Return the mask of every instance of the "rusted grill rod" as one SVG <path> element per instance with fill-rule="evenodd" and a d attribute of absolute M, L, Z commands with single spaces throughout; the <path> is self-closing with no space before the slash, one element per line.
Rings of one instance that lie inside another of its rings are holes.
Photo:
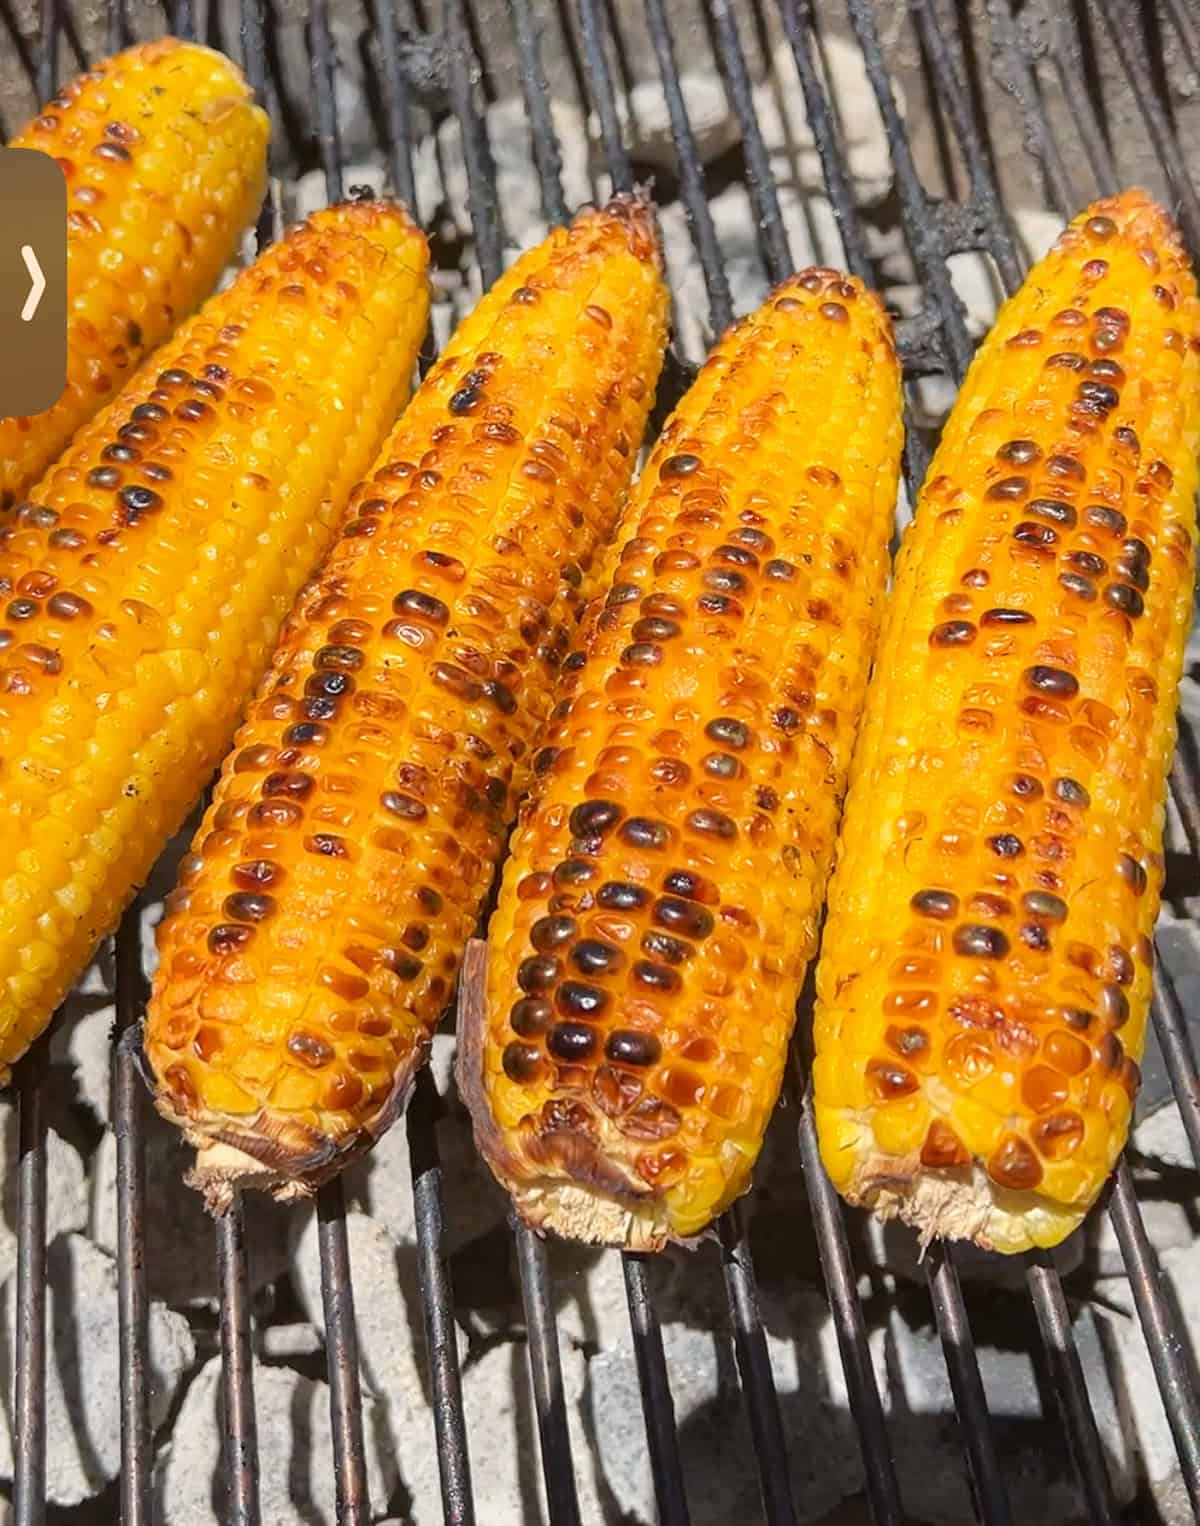
<path fill-rule="evenodd" d="M 151 1526 L 153 1454 L 148 1402 L 149 1314 L 145 1259 L 146 1191 L 144 1111 L 146 1099 L 131 1044 L 118 1042 L 112 1061 L 112 1113 L 117 1152 L 117 1211 L 118 1307 L 121 1419 L 121 1526 Z M 136 899 L 122 920 L 115 942 L 115 1011 L 118 1037 L 136 1039 L 143 984 L 140 926 L 141 901 Z"/>
<path fill-rule="evenodd" d="M 445 1522 L 450 1526 L 473 1526 L 475 1517 L 450 1274 L 445 1246 L 442 1172 L 436 1138 L 436 1120 L 440 1104 L 432 1077 L 427 1069 L 420 1073 L 406 1116 L 418 1251 L 418 1269 L 426 1347 L 431 1378 L 433 1416 Z"/>
<path fill-rule="evenodd" d="M 1173 1436 L 1181 1470 L 1194 1512 L 1200 1519 L 1200 1407 L 1194 1363 L 1185 1336 L 1167 1302 L 1158 1258 L 1148 1237 L 1136 1199 L 1128 1165 L 1123 1159 L 1117 1169 L 1109 1204 L 1109 1218 L 1120 1245 L 1151 1360 Z"/>
<path fill-rule="evenodd" d="M 748 189 L 755 214 L 760 243 L 771 282 L 781 281 L 793 268 L 788 239 L 769 155 L 758 120 L 753 98 L 753 88 L 738 29 L 736 4 L 728 0 L 709 0 L 709 11 L 718 48 L 718 65 L 723 72 L 730 101 L 742 132 Z"/>
<path fill-rule="evenodd" d="M 230 1526 L 261 1526 L 258 1481 L 258 1453 L 251 1336 L 250 1289 L 242 1196 L 239 1192 L 216 1226 L 216 1252 L 219 1296 L 219 1336 L 221 1363 L 222 1460 L 225 1489 L 225 1518 Z"/>
<path fill-rule="evenodd" d="M 627 1252 L 621 1257 L 653 1479 L 658 1510 L 658 1526 L 689 1526 L 690 1520 L 660 1324 L 650 1294 L 647 1256 Z"/>
<path fill-rule="evenodd" d="M 741 1385 L 747 1405 L 767 1526 L 795 1526 L 796 1518 L 791 1492 L 787 1455 L 780 1413 L 758 1301 L 757 1286 L 741 1206 L 736 1203 L 719 1224 L 723 1271 L 733 1322 L 734 1343 Z"/>
<path fill-rule="evenodd" d="M 327 201 L 338 202 L 344 194 L 342 163 L 334 86 L 335 56 L 330 32 L 326 0 L 310 0 L 308 31 L 311 74 L 316 105 L 317 137 L 321 166 L 325 177 Z"/>
<path fill-rule="evenodd" d="M 366 1526 L 372 1515 L 367 1477 L 362 1400 L 351 1266 L 345 1217 L 344 1191 L 339 1177 L 317 1190 L 318 1239 L 337 1500 L 338 1526 Z"/>
<path fill-rule="evenodd" d="M 624 192 L 633 188 L 632 167 L 622 137 L 619 118 L 596 0 L 576 0 L 578 21 L 584 61 L 592 103 L 598 116 L 605 156 L 614 192 Z"/>
<path fill-rule="evenodd" d="M 1194 1161 L 1200 1171 L 1200 1073 L 1182 1005 L 1168 966 L 1161 953 L 1156 950 L 1155 986 L 1151 1015 L 1156 1035 L 1179 1109 Z"/>
<path fill-rule="evenodd" d="M 510 11 L 519 59 L 519 80 L 530 124 L 532 153 L 539 180 L 542 208 L 547 221 L 556 224 L 565 223 L 569 217 L 562 185 L 562 157 L 550 107 L 549 92 L 542 61 L 537 25 L 528 0 L 510 0 Z"/>
<path fill-rule="evenodd" d="M 954 1402 L 968 1460 L 977 1509 L 986 1526 L 1010 1526 L 1012 1517 L 1005 1480 L 996 1449 L 980 1370 L 955 1264 L 949 1246 L 937 1241 L 925 1251 L 926 1277 L 949 1373 Z"/>
<path fill-rule="evenodd" d="M 532 1230 L 514 1218 L 513 1227 L 527 1331 L 528 1355 L 539 1434 L 543 1475 L 552 1526 L 581 1526 L 555 1318 L 550 1290 L 546 1246 Z"/>
<path fill-rule="evenodd" d="M 15 1464 L 13 1526 L 42 1526 L 46 1518 L 46 1437 L 47 1273 L 46 1250 L 47 1212 L 47 1127 L 44 1102 L 46 1044 L 43 1038 L 24 1058 L 17 1073 L 18 1141 L 17 1273 L 16 1306 L 15 1394 L 13 1425 Z"/>
<path fill-rule="evenodd" d="M 1026 1277 L 1051 1375 L 1060 1414 L 1082 1488 L 1091 1526 L 1115 1526 L 1120 1517 L 1113 1495 L 1099 1431 L 1090 1405 L 1086 1399 L 1086 1383 L 1071 1327 L 1070 1315 L 1059 1277 L 1048 1254 L 1039 1251 L 1027 1258 Z"/>
<path fill-rule="evenodd" d="M 812 1220 L 846 1381 L 851 1413 L 857 1427 L 869 1501 L 876 1526 L 903 1526 L 905 1521 L 881 1399 L 872 1360 L 839 1198 L 822 1166 L 810 1091 L 793 1049 L 793 1091 L 803 1097 L 799 1127 L 799 1147 Z"/>
<path fill-rule="evenodd" d="M 711 212 L 705 192 L 703 169 L 684 100 L 670 27 L 663 0 L 646 0 L 646 16 L 666 101 L 680 169 L 680 187 L 692 240 L 701 263 L 709 301 L 711 326 L 715 335 L 721 333 L 733 319 L 732 299 Z"/>
<path fill-rule="evenodd" d="M 1102 18 L 1116 56 L 1120 62 L 1159 159 L 1166 169 L 1177 201 L 1176 212 L 1193 250 L 1200 249 L 1200 198 L 1191 178 L 1183 151 L 1157 90 L 1146 53 L 1142 30 L 1145 18 L 1141 0 L 1130 5 L 1127 0 L 1090 0 Z"/>
<path fill-rule="evenodd" d="M 818 72 L 812 34 L 814 23 L 811 0 L 779 0 L 779 14 L 800 80 L 807 118 L 821 162 L 822 173 L 842 242 L 848 269 L 866 283 L 873 283 L 874 277 L 861 218 L 856 207 L 853 186 L 833 111 Z"/>
<path fill-rule="evenodd" d="M 475 252 L 486 291 L 502 273 L 504 236 L 485 118 L 479 106 L 475 84 L 476 64 L 471 49 L 462 0 L 444 0 L 443 21 L 447 44 L 451 106 L 460 124 L 463 157 L 467 175 L 468 206 L 475 242 Z"/>

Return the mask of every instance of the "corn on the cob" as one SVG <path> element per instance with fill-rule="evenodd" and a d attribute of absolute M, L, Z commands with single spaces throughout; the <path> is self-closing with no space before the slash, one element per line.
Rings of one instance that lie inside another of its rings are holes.
<path fill-rule="evenodd" d="M 119 392 L 137 365 L 210 291 L 264 197 L 269 123 L 238 70 L 218 52 L 168 38 L 118 54 L 70 82 L 10 144 L 54 156 L 66 176 L 68 207 L 68 303 L 67 386 L 57 405 L 39 415 L 0 421 L 0 508 L 14 503 L 64 447 L 73 433 Z"/>
<path fill-rule="evenodd" d="M 1152 936 L 1162 876 L 1161 836 L 1178 679 L 1191 607 L 1197 447 L 1200 443 L 1200 304 L 1180 240 L 1165 213 L 1137 191 L 1089 207 L 1004 308 L 970 371 L 933 462 L 903 550 L 850 791 L 818 978 L 816 1110 L 825 1164 L 847 1198 L 905 1218 L 927 1236 L 967 1237 L 1005 1252 L 1055 1244 L 1079 1223 L 1121 1151 L 1136 1090 L 1151 986 Z"/>
<path fill-rule="evenodd" d="M 490 930 L 486 1010 L 463 1008 L 459 1076 L 482 1151 L 527 1222 L 583 1239 L 649 1249 L 694 1235 L 745 1189 L 779 1090 L 798 993 L 814 943 L 854 735 L 882 605 L 901 444 L 899 377 L 889 323 L 878 299 L 836 271 L 800 273 L 723 339 L 666 428 L 634 495 L 612 584 L 567 667 L 534 794 L 523 814 Z"/>
<path fill-rule="evenodd" d="M 337 511 L 389 428 L 407 388 L 427 318 L 427 245 L 398 206 L 348 203 L 317 214 L 205 306 L 76 441 L 0 532 L 0 816 L 12 844 L 0 882 L 0 1065 L 10 1065 L 35 1037 L 217 766 L 288 609 L 333 536 Z"/>
<path fill-rule="evenodd" d="M 191 1180 L 219 1208 L 236 1182 L 301 1196 L 384 1129 L 402 1106 L 454 984 L 463 948 L 478 918 L 528 768 L 533 734 L 550 707 L 553 675 L 597 544 L 611 534 L 652 400 L 665 337 L 666 301 L 651 213 L 643 201 L 623 196 L 524 254 L 457 331 L 362 486 L 324 569 L 295 611 L 218 786 L 159 940 L 160 964 L 148 1019 L 147 1052 L 157 1077 L 159 1106 L 201 1148 Z"/>

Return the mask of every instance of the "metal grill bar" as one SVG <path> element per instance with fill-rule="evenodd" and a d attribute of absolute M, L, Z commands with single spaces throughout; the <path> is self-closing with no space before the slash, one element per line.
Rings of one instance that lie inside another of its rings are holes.
<path fill-rule="evenodd" d="M 773 283 L 782 280 L 793 268 L 787 235 L 769 155 L 754 106 L 752 85 L 738 30 L 735 11 L 729 0 L 710 0 L 709 12 L 718 44 L 718 63 L 722 71 L 729 100 L 741 127 L 746 166 L 746 178 L 768 274 Z"/>
<path fill-rule="evenodd" d="M 896 174 L 896 186 L 904 230 L 927 293 L 939 315 L 948 361 L 955 380 L 965 375 L 973 350 L 967 331 L 963 306 L 950 280 L 940 236 L 940 220 L 923 187 L 883 56 L 870 0 L 847 0 L 847 7 L 866 70 L 883 121 Z"/>
<path fill-rule="evenodd" d="M 311 0 L 308 27 L 311 70 L 316 104 L 318 149 L 325 178 L 327 199 L 331 202 L 339 201 L 343 195 L 343 175 L 334 86 L 334 53 L 329 28 L 326 0 Z"/>
<path fill-rule="evenodd" d="M 445 0 L 443 18 L 447 44 L 451 104 L 460 125 L 463 156 L 467 174 L 468 204 L 475 241 L 475 250 L 485 290 L 493 284 L 503 270 L 503 233 L 485 121 L 477 103 L 473 76 L 475 67 L 463 11 L 463 0 Z"/>
<path fill-rule="evenodd" d="M 803 1096 L 799 1129 L 799 1144 L 808 1200 L 847 1385 L 850 1408 L 858 1433 L 869 1501 L 876 1526 L 903 1526 L 905 1519 L 879 1389 L 871 1358 L 862 1306 L 858 1295 L 844 1219 L 838 1197 L 822 1165 L 811 1099 L 811 1082 L 806 1087 L 793 1049 L 794 1091 Z"/>
<path fill-rule="evenodd" d="M 408 90 L 400 62 L 398 30 L 391 0 L 375 0 L 374 14 L 382 66 L 382 95 L 388 130 L 387 154 L 392 188 L 414 215 L 419 218 L 412 154 L 412 132 Z"/>
<path fill-rule="evenodd" d="M 338 1526 L 367 1526 L 371 1515 L 367 1475 L 357 1335 L 343 1187 L 339 1177 L 321 1187 L 317 1195 L 318 1238 L 337 1498 Z"/>
<path fill-rule="evenodd" d="M 1149 1240 L 1136 1199 L 1129 1166 L 1123 1159 L 1116 1170 L 1109 1206 L 1110 1221 L 1117 1236 L 1128 1273 L 1151 1360 L 1173 1436 L 1185 1485 L 1194 1511 L 1200 1518 L 1200 1409 L 1194 1365 L 1177 1320 L 1168 1306 L 1157 1256 Z"/>
<path fill-rule="evenodd" d="M 796 1518 L 791 1493 L 785 1440 L 758 1300 L 757 1287 L 741 1205 L 736 1203 L 719 1224 L 723 1273 L 732 1316 L 736 1358 L 751 1427 L 767 1526 L 795 1526 Z"/>
<path fill-rule="evenodd" d="M 118 1281 L 118 1312 L 121 1402 L 121 1519 L 124 1526 L 150 1526 L 153 1454 L 148 1402 L 149 1310 L 145 1261 L 145 1214 L 146 1182 L 144 1119 L 145 1095 L 134 1052 L 128 1043 L 119 1042 L 113 1056 L 112 1104 L 117 1153 L 117 1216 L 118 1262 L 123 1274 Z M 115 941 L 115 1010 L 118 1036 L 136 1037 L 142 994 L 140 901 L 136 899 L 124 916 Z"/>
<path fill-rule="evenodd" d="M 560 224 L 567 222 L 568 212 L 562 186 L 562 156 L 550 108 L 548 85 L 544 72 L 538 33 L 528 0 L 511 0 L 510 7 L 519 59 L 519 78 L 530 126 L 532 151 L 539 181 L 543 211 L 549 223 Z"/>
<path fill-rule="evenodd" d="M 1069 216 L 1072 205 L 1071 179 L 1061 152 L 1044 113 L 1037 108 L 1039 87 L 1034 70 L 1019 42 L 1017 22 L 1012 12 L 1011 0 L 997 0 L 989 9 L 989 18 L 994 36 L 1003 52 L 1008 77 L 1007 86 L 1021 110 L 1028 139 L 1036 148 L 1036 156 L 1043 174 L 1048 198 L 1059 216 Z M 1067 88 L 1066 74 L 1070 71 L 1062 70 L 1063 84 Z M 1070 89 L 1076 88 L 1072 78 Z"/>
<path fill-rule="evenodd" d="M 622 139 L 620 124 L 603 38 L 594 0 L 577 0 L 577 14 L 590 95 L 599 120 L 602 141 L 614 192 L 625 192 L 633 189 L 632 167 Z"/>
<path fill-rule="evenodd" d="M 1048 1256 L 1040 1251 L 1029 1258 L 1025 1272 L 1038 1324 L 1050 1367 L 1055 1394 L 1084 1495 L 1089 1521 L 1095 1526 L 1115 1526 L 1120 1517 L 1113 1495 L 1100 1437 L 1092 1409 L 1086 1401 L 1086 1388 L 1081 1363 L 1072 1333 L 1070 1315 L 1057 1272 Z"/>
<path fill-rule="evenodd" d="M 986 1526 L 1010 1526 L 1012 1519 L 1007 1490 L 999 1460 L 973 1338 L 952 1253 L 947 1245 L 936 1242 L 925 1251 L 926 1275 L 968 1461 L 977 1509 Z"/>
<path fill-rule="evenodd" d="M 406 1116 L 418 1249 L 418 1269 L 426 1343 L 432 1384 L 433 1414 L 445 1521 L 451 1526 L 473 1526 L 475 1517 L 449 1268 L 445 1248 L 442 1173 L 436 1137 L 436 1121 L 441 1104 L 429 1070 L 421 1071 Z"/>
<path fill-rule="evenodd" d="M 1160 955 L 1156 960 L 1155 985 L 1151 1014 L 1156 1034 L 1196 1165 L 1200 1170 L 1200 1080 L 1195 1053 L 1187 1031 L 1185 1014 L 1167 963 Z"/>
<path fill-rule="evenodd" d="M 1104 129 L 1085 87 L 1083 40 L 1077 27 L 1065 22 L 1054 31 L 1052 53 L 1056 74 L 1101 195 L 1115 194 L 1119 187 L 1117 173 Z M 1077 18 L 1086 19 L 1085 0 L 1075 0 L 1074 11 Z"/>
<path fill-rule="evenodd" d="M 45 101 L 53 97 L 58 85 L 59 0 L 41 0 L 41 45 L 37 73 L 37 87 L 40 100 Z"/>
<path fill-rule="evenodd" d="M 1200 198 L 1191 180 L 1179 141 L 1157 92 L 1143 40 L 1144 13 L 1140 3 L 1131 8 L 1121 0 L 1092 0 L 1104 23 L 1160 160 L 1166 169 L 1174 192 L 1178 200 L 1177 213 L 1193 250 L 1200 249 Z"/>
<path fill-rule="evenodd" d="M 529 1364 L 538 1426 L 543 1476 L 550 1518 L 554 1526 L 581 1526 L 556 1327 L 550 1290 L 546 1248 L 535 1232 L 514 1218 L 513 1227 L 527 1331 Z"/>
<path fill-rule="evenodd" d="M 1165 0 L 1166 7 L 1193 70 L 1200 71 L 1200 31 L 1194 11 L 1189 9 L 1187 0 Z"/>
<path fill-rule="evenodd" d="M 46 1269 L 47 1193 L 47 1126 L 44 1103 L 46 1040 L 39 1040 L 22 1061 L 17 1077 L 18 1145 L 17 1271 L 14 1430 L 15 1473 L 14 1488 L 14 1526 L 42 1526 L 45 1521 L 46 1453 L 46 1414 L 45 1410 L 47 1281 Z"/>
<path fill-rule="evenodd" d="M 666 99 L 673 138 L 679 159 L 681 192 L 690 232 L 700 260 L 706 285 L 713 329 L 718 333 L 727 328 L 733 317 L 732 299 L 704 186 L 704 175 L 682 92 L 671 34 L 663 0 L 646 0 L 646 16 Z"/>
<path fill-rule="evenodd" d="M 219 1316 L 223 1467 L 226 1490 L 226 1509 L 229 1526 L 261 1526 L 258 1484 L 258 1453 L 252 1353 L 249 1278 L 243 1200 L 239 1192 L 216 1224 L 216 1249 L 220 1305 Z"/>
<path fill-rule="evenodd" d="M 853 188 L 839 140 L 836 121 L 818 72 L 812 43 L 813 15 L 810 0 L 779 0 L 780 18 L 799 76 L 809 126 L 821 161 L 822 171 L 849 270 L 866 283 L 874 279 L 861 219 L 856 208 Z"/>
<path fill-rule="evenodd" d="M 1023 269 L 1007 220 L 999 201 L 998 190 L 972 116 L 966 90 L 950 52 L 945 35 L 934 14 L 931 0 L 915 0 L 911 8 L 923 48 L 932 62 L 942 103 L 948 108 L 955 132 L 957 145 L 966 163 L 971 190 L 972 235 L 978 227 L 984 232 L 988 249 L 997 264 L 1002 281 L 1010 289 L 1015 289 L 1022 277 Z"/>
<path fill-rule="evenodd" d="M 631 1253 L 623 1253 L 622 1264 L 647 1436 L 649 1455 L 657 1505 L 659 1526 L 689 1526 L 690 1519 L 676 1433 L 674 1409 L 667 1372 L 661 1329 L 650 1293 L 646 1257 Z"/>

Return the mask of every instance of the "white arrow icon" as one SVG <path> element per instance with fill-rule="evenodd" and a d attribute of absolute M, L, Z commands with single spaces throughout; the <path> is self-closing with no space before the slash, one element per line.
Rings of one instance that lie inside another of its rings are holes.
<path fill-rule="evenodd" d="M 21 321 L 30 322 L 35 315 L 46 286 L 46 280 L 33 249 L 30 245 L 22 245 L 20 252 L 32 284 L 21 312 Z"/>

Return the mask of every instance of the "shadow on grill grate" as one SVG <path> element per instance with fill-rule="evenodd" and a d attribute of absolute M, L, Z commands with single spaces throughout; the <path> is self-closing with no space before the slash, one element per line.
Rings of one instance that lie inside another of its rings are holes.
<path fill-rule="evenodd" d="M 357 8 L 312 0 L 305 18 L 248 0 L 160 13 L 111 0 L 104 13 L 42 0 L 40 20 L 0 10 L 13 45 L 4 105 L 26 87 L 42 98 L 90 54 L 163 29 L 202 36 L 239 58 L 277 123 L 275 176 L 259 239 L 276 235 L 285 215 L 335 197 L 361 177 L 389 183 L 432 226 L 441 292 L 434 336 L 501 271 L 512 234 L 526 241 L 608 180 L 618 190 L 654 174 L 677 288 L 676 384 L 731 317 L 792 269 L 800 246 L 900 295 L 908 411 L 907 484 L 915 492 L 940 413 L 967 366 L 991 289 L 1013 290 L 1027 264 L 1024 248 L 1090 196 L 1142 177 L 1169 195 L 1194 250 L 1200 247 L 1200 206 L 1173 115 L 1176 101 L 1196 134 L 1200 36 L 1188 1 L 1080 0 L 1068 7 L 960 4 L 709 0 L 703 13 L 680 0 L 571 0 L 555 15 L 527 0 L 503 8 L 449 0 L 431 17 L 406 0 Z M 722 1522 L 754 1502 L 688 1470 L 712 1439 L 689 1418 L 678 1435 L 671 1388 L 695 1376 L 667 1358 L 662 1319 L 702 1328 L 719 1313 L 699 1285 L 720 1264 L 732 1353 L 767 1522 L 863 1519 L 834 1510 L 842 1491 L 801 1488 L 810 1475 L 844 1477 L 881 1524 L 923 1518 L 944 1491 L 943 1520 L 962 1519 L 963 1481 L 917 1480 L 900 1451 L 918 1434 L 892 1366 L 888 1310 L 925 1296 L 881 1257 L 880 1238 L 842 1210 L 820 1166 L 802 1056 L 795 1056 L 790 1100 L 776 1121 L 758 1193 L 685 1268 L 626 1254 L 621 1263 L 653 1501 L 660 1523 Z M 148 1197 L 146 1143 L 151 1121 L 132 1042 L 144 993 L 142 907 L 134 907 L 115 940 L 112 1084 L 120 1382 L 120 1477 L 79 1512 L 47 1505 L 47 1237 L 58 1229 L 48 1197 L 49 1046 L 40 1044 L 18 1073 L 13 1519 L 21 1526 L 52 1520 L 275 1522 L 261 1503 L 255 1389 L 275 1378 L 269 1346 L 253 1333 L 263 1278 L 252 1281 L 248 1244 L 273 1207 L 238 1202 L 215 1229 L 219 1305 L 207 1352 L 219 1358 L 223 1464 L 208 1515 L 165 1511 L 153 1470 L 165 1428 L 151 1348 L 153 1265 L 146 1248 L 176 1204 Z M 1034 1365 L 1045 1419 L 1020 1439 L 1022 1460 L 1064 1433 L 1076 1476 L 1038 1506 L 1010 1460 L 1012 1417 L 991 1416 L 959 1276 L 979 1261 L 934 1247 L 918 1268 L 940 1340 L 975 1510 L 982 1521 L 1188 1519 L 1183 1492 L 1200 1515 L 1200 1408 L 1185 1328 L 1142 1218 L 1129 1162 L 1114 1179 L 1106 1204 L 1178 1455 L 1179 1515 L 1130 1492 L 1129 1470 L 1109 1469 L 1060 1272 L 1071 1260 L 1034 1254 L 1002 1285 L 986 1281 L 978 1315 L 998 1346 L 1041 1332 Z M 463 1392 L 459 1326 L 470 1330 L 470 1362 L 499 1348 L 482 1312 L 505 1291 L 471 1284 L 471 1257 L 497 1267 L 495 1235 L 457 1241 L 458 1310 L 451 1285 L 448 1225 L 455 1212 L 438 1149 L 466 1127 L 426 1072 L 406 1119 L 413 1263 L 425 1347 L 415 1408 L 428 1404 L 446 1522 L 500 1521 L 483 1467 L 472 1476 Z M 313 1476 L 332 1469 L 337 1521 L 359 1526 L 386 1511 L 428 1522 L 437 1514 L 432 1468 L 399 1455 L 399 1475 L 429 1482 L 429 1496 L 412 1499 L 379 1475 L 376 1408 L 364 1394 L 356 1320 L 377 1294 L 361 1264 L 353 1281 L 346 1194 L 362 1196 L 360 1176 L 321 1189 L 314 1223 L 323 1339 L 333 1456 L 304 1459 Z M 544 1493 L 513 1458 L 529 1520 L 543 1507 L 552 1522 L 640 1520 L 634 1460 L 599 1489 L 573 1452 L 582 1435 L 560 1349 L 564 1267 L 582 1276 L 579 1256 L 513 1229 Z M 801 1304 L 759 1299 L 752 1245 L 777 1283 L 822 1270 L 862 1467 L 823 1455 L 833 1432 L 777 1393 L 773 1367 L 785 1338 L 801 1366 L 822 1358 L 800 1329 L 776 1330 L 777 1310 Z M 1200 1165 L 1200 1082 L 1173 974 L 1184 939 L 1173 926 L 1160 959 L 1153 1026 L 1190 1148 Z M 1200 758 L 1186 726 L 1173 785 L 1174 827 L 1193 862 L 1200 847 Z M 1032 172 L 1052 214 L 1011 215 Z M 277 1308 L 298 1293 L 283 1264 L 270 1266 Z M 879 125 L 882 156 L 856 136 L 865 110 Z M 734 1380 L 723 1336 L 714 1349 L 718 1387 Z M 290 1353 L 295 1369 L 318 1376 L 320 1349 Z M 784 86 L 765 84 L 768 56 L 794 72 Z M 586 1322 L 570 1331 L 573 1355 L 591 1341 Z M 311 1252 L 311 1227 L 292 1236 L 293 1253 Z"/>

